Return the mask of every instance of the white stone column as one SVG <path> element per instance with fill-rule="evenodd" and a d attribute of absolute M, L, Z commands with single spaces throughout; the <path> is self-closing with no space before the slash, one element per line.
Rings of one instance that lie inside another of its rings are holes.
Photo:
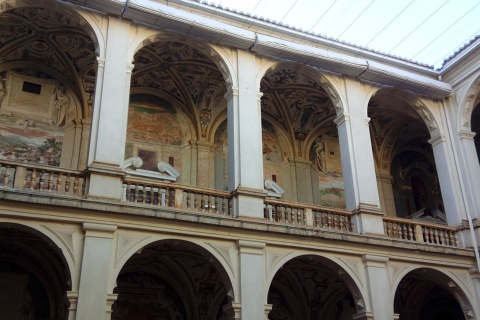
<path fill-rule="evenodd" d="M 264 253 L 265 243 L 240 240 L 238 242 L 239 252 L 240 286 L 241 319 L 264 319 L 265 315 L 265 299 L 266 295 L 265 288 L 265 262 Z"/>
<path fill-rule="evenodd" d="M 78 291 L 67 291 L 67 298 L 69 301 L 69 305 L 68 320 L 75 320 L 76 316 L 77 303 L 78 299 Z"/>
<path fill-rule="evenodd" d="M 477 310 L 472 310 L 472 318 L 470 319 L 473 319 L 473 312 L 477 313 L 477 317 L 480 310 L 478 310 L 480 307 L 480 273 L 478 269 L 473 267 L 470 271 L 470 275 L 472 280 L 472 284 L 474 289 L 474 296 L 471 298 L 476 299 L 473 301 L 477 301 L 477 306 L 473 308 L 475 309 Z"/>
<path fill-rule="evenodd" d="M 370 305 L 370 309 L 373 313 L 373 319 L 393 319 L 394 312 L 393 307 L 393 300 L 387 267 L 388 257 L 369 255 L 365 253 L 362 257 L 365 267 L 367 283 Z M 367 315 L 370 313 L 366 312 L 364 316 L 356 319 L 372 319 Z"/>
<path fill-rule="evenodd" d="M 112 225 L 84 223 L 83 228 L 85 232 L 83 255 L 80 278 L 76 318 L 78 320 L 105 319 L 108 314 L 107 307 L 108 285 L 109 274 L 111 269 L 111 255 L 113 235 L 117 227 Z"/>
<path fill-rule="evenodd" d="M 263 187 L 263 165 L 261 115 L 260 102 L 261 95 L 258 91 L 255 72 L 256 68 L 256 59 L 254 54 L 237 49 L 237 64 L 239 88 L 230 88 L 226 95 L 228 114 L 228 175 L 229 179 L 228 190 L 234 192 L 233 207 L 234 215 L 258 218 L 263 218 L 263 200 L 266 194 Z"/>
<path fill-rule="evenodd" d="M 383 234 L 383 220 L 384 212 L 381 211 L 380 206 L 374 162 L 369 129 L 369 124 L 370 118 L 366 117 L 364 113 L 364 102 L 366 98 L 366 93 L 362 84 L 346 78 L 346 85 L 347 103 L 334 120 L 337 125 L 338 129 L 343 174 L 346 198 L 346 209 L 354 211 L 354 217 L 353 221 L 356 232 L 361 233 Z"/>
<path fill-rule="evenodd" d="M 384 175 L 381 174 L 377 176 L 377 181 L 379 192 L 381 207 L 388 217 L 389 216 L 396 217 L 396 212 L 395 203 L 392 184 L 393 179 L 391 175 Z"/>
<path fill-rule="evenodd" d="M 474 141 L 475 133 L 470 131 L 460 131 L 458 135 L 459 139 L 460 154 L 458 155 L 459 166 L 464 187 L 463 190 L 469 211 L 472 218 L 480 220 L 480 167 Z"/>
<path fill-rule="evenodd" d="M 134 66 L 127 58 L 131 24 L 116 17 L 109 17 L 107 31 L 105 59 L 98 59 L 98 73 L 95 94 L 95 100 L 92 124 L 92 129 L 88 160 L 89 169 L 91 173 L 88 196 L 93 197 L 121 199 L 122 177 L 123 173 L 120 167 L 124 160 L 128 106 L 130 87 L 131 73 Z"/>
<path fill-rule="evenodd" d="M 455 167 L 454 157 L 448 144 L 445 135 L 441 134 L 437 135 L 428 141 L 432 146 L 442 197 L 448 224 L 450 226 L 461 226 L 462 220 L 466 220 L 464 203 L 463 202 L 458 176 Z"/>

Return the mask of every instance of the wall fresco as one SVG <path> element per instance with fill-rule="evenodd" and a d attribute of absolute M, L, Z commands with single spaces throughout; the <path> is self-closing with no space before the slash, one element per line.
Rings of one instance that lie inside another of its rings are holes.
<path fill-rule="evenodd" d="M 132 139 L 157 143 L 180 145 L 182 142 L 182 136 L 180 127 L 177 123 L 173 110 L 166 102 L 159 98 L 148 95 L 142 95 L 136 97 L 132 96 L 129 108 L 127 132 L 127 139 Z"/>
<path fill-rule="evenodd" d="M 63 131 L 57 126 L 50 124 L 23 119 L 15 117 L 3 116 L 0 119 L 0 159 L 20 162 L 35 163 L 54 166 L 59 166 L 62 148 L 63 138 Z"/>

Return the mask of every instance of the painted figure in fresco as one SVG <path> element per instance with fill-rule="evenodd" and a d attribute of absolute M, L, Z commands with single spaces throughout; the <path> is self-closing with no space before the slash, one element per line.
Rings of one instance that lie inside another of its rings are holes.
<path fill-rule="evenodd" d="M 3 99 L 7 92 L 6 89 L 6 79 L 4 74 L 0 74 L 0 106 L 3 100 Z"/>
<path fill-rule="evenodd" d="M 61 125 L 65 119 L 66 115 L 70 102 L 70 101 L 67 95 L 65 87 L 62 85 L 58 85 L 54 90 L 54 104 L 52 114 L 52 123 L 56 125 Z"/>
<path fill-rule="evenodd" d="M 315 140 L 315 144 L 316 160 L 317 168 L 321 171 L 325 173 L 326 173 L 326 163 L 325 148 L 325 144 L 323 139 L 319 138 Z"/>

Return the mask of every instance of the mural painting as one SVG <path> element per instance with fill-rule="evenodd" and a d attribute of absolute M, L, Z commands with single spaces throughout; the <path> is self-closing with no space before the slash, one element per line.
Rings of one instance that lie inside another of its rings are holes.
<path fill-rule="evenodd" d="M 338 138 L 327 135 L 320 135 L 311 146 L 310 156 L 314 170 L 314 171 L 318 177 L 320 206 L 321 205 L 339 208 L 345 208 L 345 196 L 344 185 L 341 166 L 340 151 L 338 140 Z"/>
<path fill-rule="evenodd" d="M 63 132 L 60 127 L 50 124 L 5 115 L 0 118 L 0 159 L 14 161 L 55 166 L 59 166 L 62 148 L 63 138 Z"/>

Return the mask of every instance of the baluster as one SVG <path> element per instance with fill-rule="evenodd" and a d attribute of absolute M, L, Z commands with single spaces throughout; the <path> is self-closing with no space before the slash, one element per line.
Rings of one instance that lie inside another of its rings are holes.
<path fill-rule="evenodd" d="M 327 213 L 327 223 L 328 229 L 332 229 L 333 224 L 332 221 L 332 215 L 329 211 L 329 213 Z"/>
<path fill-rule="evenodd" d="M 57 194 L 58 193 L 60 192 L 62 183 L 63 175 L 61 172 L 57 177 L 56 190 Z"/>
<path fill-rule="evenodd" d="M 186 200 L 187 209 L 191 209 L 191 192 L 186 191 L 187 197 L 186 196 L 187 202 Z"/>
<path fill-rule="evenodd" d="M 321 227 L 323 228 L 327 228 L 328 226 L 327 227 L 328 221 L 328 216 L 327 218 L 328 214 L 326 212 L 322 212 L 321 215 L 322 215 L 321 220 L 322 223 Z"/>
<path fill-rule="evenodd" d="M 388 225 L 387 221 L 384 220 L 383 223 L 384 231 L 385 235 L 389 236 L 388 231 Z"/>
<path fill-rule="evenodd" d="M 229 201 L 229 199 L 224 197 L 222 197 L 222 210 L 224 215 L 231 213 L 229 212 L 231 211 L 227 212 L 227 205 Z"/>
<path fill-rule="evenodd" d="M 454 231 L 451 231 L 451 237 L 453 240 L 452 242 L 455 247 L 458 247 L 458 240 Z"/>
<path fill-rule="evenodd" d="M 220 196 L 216 196 L 215 199 L 215 213 L 218 214 L 219 214 L 219 207 L 220 203 L 219 199 L 221 198 Z"/>
<path fill-rule="evenodd" d="M 161 195 L 161 203 L 160 201 L 161 206 L 167 206 L 167 190 L 163 188 L 160 189 Z"/>
<path fill-rule="evenodd" d="M 193 197 L 194 203 L 194 210 L 197 210 L 198 212 L 198 205 L 199 201 L 198 197 L 199 195 L 195 193 L 194 194 L 194 199 Z"/>
<path fill-rule="evenodd" d="M 39 190 L 43 190 L 45 182 L 45 177 L 44 179 L 45 171 L 46 170 L 42 170 L 40 174 L 39 181 Z"/>
<path fill-rule="evenodd" d="M 76 175 L 74 177 L 74 182 L 73 193 L 74 195 L 78 195 L 79 187 L 79 177 L 80 176 Z"/>
<path fill-rule="evenodd" d="M 434 240 L 435 242 L 433 243 L 438 244 L 439 244 L 439 238 L 438 231 L 439 230 L 435 229 L 433 231 Z"/>
<path fill-rule="evenodd" d="M 414 240 L 413 237 L 413 226 L 411 225 L 409 225 L 407 226 L 408 230 L 408 239 L 410 240 Z"/>
<path fill-rule="evenodd" d="M 388 222 L 387 225 L 387 233 L 388 237 L 394 237 L 392 225 L 394 224 L 392 222 Z"/>
<path fill-rule="evenodd" d="M 428 228 L 429 242 L 430 243 L 434 243 L 434 237 L 433 233 L 434 233 L 432 229 L 430 228 Z"/>
<path fill-rule="evenodd" d="M 305 225 L 305 210 L 303 209 L 299 209 L 298 212 L 299 212 L 298 214 L 299 224 L 301 225 Z"/>
<path fill-rule="evenodd" d="M 68 194 L 70 190 L 70 175 L 68 172 L 65 182 L 65 194 Z"/>
<path fill-rule="evenodd" d="M 4 174 L 3 181 L 4 186 L 7 187 L 9 182 L 10 172 L 10 165 L 7 165 L 5 168 Z"/>
<path fill-rule="evenodd" d="M 127 184 L 126 191 L 126 200 L 127 202 L 131 202 L 131 186 L 128 182 Z"/>
<path fill-rule="evenodd" d="M 335 214 L 333 215 L 333 219 L 334 229 L 336 230 L 340 230 L 339 222 L 339 218 L 337 214 Z"/>
<path fill-rule="evenodd" d="M 32 172 L 30 182 L 30 190 L 34 190 L 34 188 L 36 181 L 36 169 L 33 169 Z"/>
<path fill-rule="evenodd" d="M 49 192 L 51 192 L 53 188 L 53 179 L 54 175 L 53 171 L 50 171 L 49 176 L 48 183 L 47 187 Z"/>
<path fill-rule="evenodd" d="M 447 245 L 446 238 L 446 231 L 442 230 L 439 230 L 439 243 L 443 245 Z"/>
<path fill-rule="evenodd" d="M 134 191 L 134 197 L 133 201 L 134 200 L 133 202 L 137 202 L 138 201 L 139 189 L 138 185 L 137 184 L 133 185 L 135 186 Z"/>
<path fill-rule="evenodd" d="M 314 217 L 314 225 L 315 227 L 319 227 L 320 221 L 320 215 L 321 213 L 317 211 L 313 211 Z"/>
<path fill-rule="evenodd" d="M 423 239 L 425 243 L 429 242 L 428 233 L 428 231 L 426 227 L 422 227 L 423 235 Z"/>
<path fill-rule="evenodd" d="M 212 199 L 212 195 L 207 195 L 207 199 L 208 213 L 212 213 L 212 203 L 213 203 Z"/>
<path fill-rule="evenodd" d="M 206 211 L 205 196 L 204 194 L 200 194 L 200 199 L 201 211 L 204 212 Z"/>
<path fill-rule="evenodd" d="M 146 203 L 147 199 L 146 200 L 147 196 L 147 187 L 148 186 L 144 185 L 142 187 L 142 196 L 141 200 L 143 201 L 140 201 L 144 204 Z"/>
<path fill-rule="evenodd" d="M 155 191 L 154 193 L 155 188 L 152 186 L 151 188 L 150 186 L 149 202 L 149 204 L 153 205 L 154 204 L 155 196 Z"/>
<path fill-rule="evenodd" d="M 81 186 L 81 196 L 84 196 L 85 194 L 86 182 L 86 178 L 84 175 L 83 180 Z"/>

